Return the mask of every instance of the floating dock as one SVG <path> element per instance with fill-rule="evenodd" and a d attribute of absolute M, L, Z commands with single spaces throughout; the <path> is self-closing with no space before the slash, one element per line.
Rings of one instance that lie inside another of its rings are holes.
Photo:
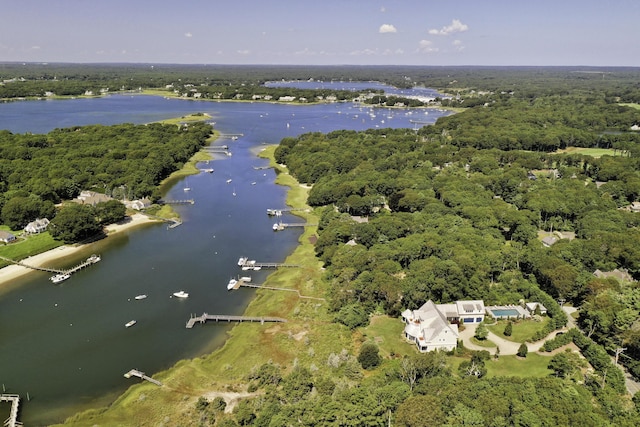
<path fill-rule="evenodd" d="M 125 379 L 126 378 L 130 378 L 133 376 L 138 377 L 142 379 L 150 382 L 159 386 L 163 386 L 161 382 L 150 377 L 146 375 L 145 374 L 145 373 L 135 369 L 133 369 L 124 374 Z"/>
<path fill-rule="evenodd" d="M 219 321 L 236 322 L 260 322 L 262 325 L 266 322 L 286 322 L 287 320 L 283 318 L 273 317 L 263 317 L 265 316 L 257 317 L 245 316 L 223 315 L 212 315 L 204 313 L 200 316 L 192 317 L 188 320 L 186 324 L 186 328 L 191 329 L 197 323 L 202 324 L 209 320 L 219 322 Z"/>
<path fill-rule="evenodd" d="M 22 426 L 22 423 L 17 421 L 19 405 L 19 401 L 20 399 L 19 395 L 9 394 L 0 394 L 0 402 L 10 402 L 11 404 L 10 417 L 2 424 L 7 427 L 11 427 Z"/>

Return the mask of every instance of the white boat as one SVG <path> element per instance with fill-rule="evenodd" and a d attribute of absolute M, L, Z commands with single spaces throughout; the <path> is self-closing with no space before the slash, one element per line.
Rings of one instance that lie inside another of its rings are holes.
<path fill-rule="evenodd" d="M 255 271 L 257 271 L 261 269 L 261 267 L 259 266 L 254 266 L 253 269 Z"/>
<path fill-rule="evenodd" d="M 173 296 L 180 298 L 185 298 L 189 297 L 189 294 L 183 291 L 180 291 L 173 293 Z"/>
<path fill-rule="evenodd" d="M 232 179 L 228 179 L 227 178 L 226 183 L 231 183 L 232 181 Z"/>
<path fill-rule="evenodd" d="M 243 282 L 247 282 L 245 283 L 251 282 L 251 277 L 249 276 L 244 276 L 239 279 L 239 280 Z"/>
<path fill-rule="evenodd" d="M 228 291 L 229 290 L 232 290 L 236 285 L 238 282 L 237 280 L 232 278 L 229 282 L 227 286 Z"/>
<path fill-rule="evenodd" d="M 242 266 L 248 261 L 248 257 L 240 257 L 237 264 L 239 265 L 237 266 Z"/>
<path fill-rule="evenodd" d="M 69 274 L 66 273 L 62 274 L 57 274 L 51 277 L 50 280 L 55 284 L 59 283 L 66 280 L 70 278 L 72 276 Z"/>
<path fill-rule="evenodd" d="M 99 255 L 93 254 L 87 259 L 87 262 L 93 263 L 97 263 L 97 262 L 101 261 L 101 257 Z"/>
<path fill-rule="evenodd" d="M 128 328 L 136 324 L 137 322 L 136 320 L 132 320 L 128 322 L 124 326 Z"/>
<path fill-rule="evenodd" d="M 142 300 L 147 298 L 147 295 L 145 294 L 140 294 L 142 295 L 138 295 L 134 298 L 137 300 Z"/>

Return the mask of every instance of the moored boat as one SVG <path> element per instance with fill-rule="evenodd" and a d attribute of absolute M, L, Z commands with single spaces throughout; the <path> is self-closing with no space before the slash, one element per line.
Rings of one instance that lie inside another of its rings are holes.
<path fill-rule="evenodd" d="M 59 283 L 68 279 L 72 276 L 71 275 L 67 273 L 62 273 L 64 274 L 57 274 L 51 277 L 50 280 L 55 284 Z"/>
<path fill-rule="evenodd" d="M 238 282 L 237 280 L 232 278 L 229 282 L 227 286 L 228 291 L 229 290 L 232 290 L 236 285 Z"/>
<path fill-rule="evenodd" d="M 248 257 L 240 257 L 237 264 L 239 265 L 237 266 L 242 266 L 248 261 Z"/>
<path fill-rule="evenodd" d="M 173 296 L 180 298 L 186 298 L 190 295 L 188 293 L 181 290 L 182 291 L 180 291 L 173 293 Z"/>

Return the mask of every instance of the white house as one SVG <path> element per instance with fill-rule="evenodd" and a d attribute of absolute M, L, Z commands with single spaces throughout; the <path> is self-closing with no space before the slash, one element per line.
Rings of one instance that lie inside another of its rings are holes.
<path fill-rule="evenodd" d="M 36 234 L 44 232 L 47 228 L 50 222 L 47 218 L 44 218 L 40 219 L 36 219 L 36 220 L 29 223 L 25 226 L 24 231 L 31 234 Z"/>
<path fill-rule="evenodd" d="M 539 308 L 540 312 L 540 314 L 544 314 L 543 315 L 547 313 L 547 311 L 546 307 L 542 304 L 538 302 L 527 302 L 529 303 L 525 303 L 525 307 L 532 315 L 535 311 L 537 306 Z"/>
<path fill-rule="evenodd" d="M 459 335 L 457 325 L 449 322 L 445 316 L 431 300 L 430 300 L 417 310 L 406 310 L 401 314 L 406 325 L 404 331 L 405 338 L 410 341 L 415 343 L 421 352 L 426 352 L 436 350 L 450 351 L 456 348 Z"/>

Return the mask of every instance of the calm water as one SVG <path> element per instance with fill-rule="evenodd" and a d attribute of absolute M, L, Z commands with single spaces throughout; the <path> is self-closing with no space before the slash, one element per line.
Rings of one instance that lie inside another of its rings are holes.
<path fill-rule="evenodd" d="M 87 124 L 144 123 L 194 112 L 209 112 L 221 133 L 243 133 L 237 141 L 225 140 L 234 156 L 217 158 L 204 167 L 213 167 L 216 171 L 188 177 L 189 193 L 183 192 L 184 182 L 176 184 L 166 198 L 195 198 L 196 204 L 177 207 L 184 221 L 183 225 L 168 231 L 165 225 L 151 225 L 106 239 L 82 254 L 54 263 L 58 267 L 73 266 L 94 252 L 103 255 L 100 263 L 78 273 L 62 284 L 53 287 L 46 273 L 34 273 L 11 284 L 0 286 L 0 380 L 7 392 L 30 396 L 31 400 L 22 406 L 21 420 L 27 425 L 42 425 L 58 421 L 80 409 L 106 404 L 137 380 L 126 380 L 122 374 L 135 367 L 150 374 L 170 367 L 179 359 L 195 357 L 220 346 L 230 325 L 208 324 L 187 330 L 185 324 L 191 313 L 241 314 L 254 294 L 249 288 L 228 292 L 225 287 L 229 279 L 241 273 L 236 261 L 241 255 L 265 262 L 281 262 L 294 249 L 301 231 L 293 229 L 274 233 L 265 209 L 283 207 L 287 189 L 274 184 L 275 171 L 255 169 L 268 163 L 254 154 L 264 144 L 277 143 L 284 137 L 311 131 L 397 127 L 414 127 L 410 120 L 433 121 L 447 113 L 435 110 L 376 110 L 345 104 L 294 106 L 257 103 L 219 103 L 170 100 L 159 97 L 114 95 L 105 98 L 58 101 L 31 101 L 0 104 L 0 128 L 17 133 L 44 133 L 55 128 Z M 251 273 L 254 282 L 263 283 L 269 271 Z M 170 297 L 178 289 L 190 292 L 188 300 Z M 8 405 L 1 405 L 0 418 L 8 416 Z M 126 329 L 124 324 L 133 319 L 138 320 L 135 326 Z M 132 298 L 143 293 L 150 296 L 138 302 Z"/>

